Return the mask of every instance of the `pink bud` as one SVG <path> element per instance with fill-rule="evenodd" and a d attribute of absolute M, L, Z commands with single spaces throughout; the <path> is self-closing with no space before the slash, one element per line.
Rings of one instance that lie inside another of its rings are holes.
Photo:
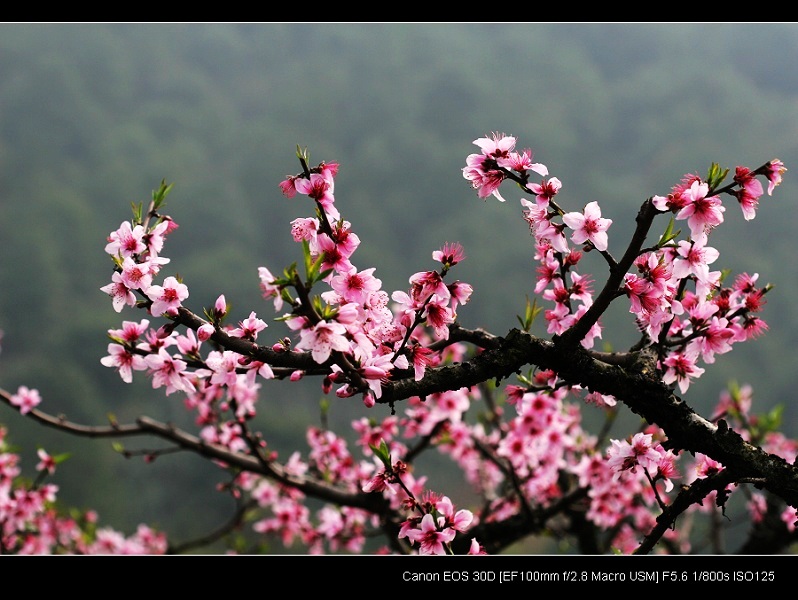
<path fill-rule="evenodd" d="M 365 378 L 368 379 L 381 379 L 387 375 L 387 371 L 381 368 L 373 366 L 365 366 L 362 371 Z"/>
<path fill-rule="evenodd" d="M 215 330 L 213 324 L 207 323 L 198 328 L 197 333 L 197 337 L 199 341 L 203 342 L 208 340 L 213 334 Z"/>
<path fill-rule="evenodd" d="M 165 216 L 163 221 L 167 222 L 167 227 L 164 233 L 164 235 L 166 235 L 177 229 L 179 226 L 171 217 Z"/>
<path fill-rule="evenodd" d="M 350 384 L 345 384 L 336 390 L 336 396 L 340 398 L 346 398 L 350 397 L 354 395 L 352 390 L 349 385 Z"/>
<path fill-rule="evenodd" d="M 222 293 L 217 299 L 215 303 L 214 310 L 214 316 L 219 319 L 223 317 L 227 314 L 227 306 L 225 297 Z"/>
<path fill-rule="evenodd" d="M 175 326 L 172 322 L 165 324 L 156 331 L 156 338 L 161 339 L 165 339 L 169 337 L 173 333 Z"/>
<path fill-rule="evenodd" d="M 290 377 L 290 381 L 299 381 L 304 375 L 304 371 L 300 370 L 296 370 L 291 373 Z"/>

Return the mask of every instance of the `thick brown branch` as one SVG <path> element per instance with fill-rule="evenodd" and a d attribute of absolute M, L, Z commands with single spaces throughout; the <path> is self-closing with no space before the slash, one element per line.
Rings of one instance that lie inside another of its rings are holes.
<path fill-rule="evenodd" d="M 588 390 L 613 396 L 650 423 L 658 425 L 667 435 L 669 448 L 702 453 L 722 463 L 736 479 L 756 478 L 763 481 L 762 486 L 779 496 L 792 506 L 798 507 L 798 469 L 780 457 L 772 455 L 749 443 L 722 422 L 717 426 L 697 414 L 662 381 L 652 359 L 643 352 L 638 353 L 638 360 L 632 365 L 623 367 L 598 361 L 580 346 L 562 346 L 514 329 L 502 341 L 498 348 L 485 351 L 466 362 L 430 369 L 421 381 L 403 380 L 387 384 L 379 402 L 392 403 L 402 399 L 469 387 L 491 379 L 505 379 L 530 364 L 556 372 L 558 376 L 570 384 L 577 384 Z"/>
<path fill-rule="evenodd" d="M 684 487 L 671 503 L 657 518 L 657 524 L 654 528 L 646 537 L 634 553 L 639 554 L 648 554 L 655 546 L 668 529 L 674 527 L 677 518 L 693 504 L 701 504 L 710 492 L 723 489 L 735 480 L 731 472 L 724 470 L 716 474 L 697 480 L 692 485 Z"/>

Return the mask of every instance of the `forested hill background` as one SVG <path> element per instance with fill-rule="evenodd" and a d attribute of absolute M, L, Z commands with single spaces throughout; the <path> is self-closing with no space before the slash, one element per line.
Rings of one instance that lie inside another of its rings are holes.
<path fill-rule="evenodd" d="M 767 335 L 722 357 L 684 397 L 705 414 L 729 380 L 755 385 L 755 412 L 785 405 L 783 430 L 798 436 L 795 351 L 798 338 L 798 280 L 795 267 L 798 197 L 798 26 L 791 24 L 6 24 L 0 25 L 0 263 L 0 386 L 14 392 L 20 384 L 40 389 L 44 410 L 87 424 L 103 424 L 109 413 L 126 422 L 142 414 L 185 423 L 180 399 L 151 390 L 146 379 L 128 385 L 99 363 L 107 347 L 106 330 L 146 316 L 131 310 L 118 315 L 99 288 L 110 281 L 111 263 L 103 251 L 107 234 L 131 217 L 130 202 L 146 201 L 162 179 L 175 184 L 167 210 L 180 225 L 167 244 L 168 273 L 180 273 L 192 292 L 186 304 L 197 312 L 224 292 L 238 320 L 253 311 L 270 320 L 273 308 L 259 297 L 257 267 L 278 271 L 301 256 L 290 236 L 289 220 L 312 213 L 307 203 L 282 197 L 277 183 L 300 169 L 294 154 L 297 144 L 309 148 L 312 162 L 338 160 L 337 205 L 363 241 L 353 260 L 361 269 L 373 266 L 388 290 L 405 289 L 410 274 L 433 267 L 430 254 L 446 241 L 460 241 L 468 254 L 455 276 L 474 285 L 472 301 L 459 312 L 461 323 L 503 334 L 515 325 L 534 286 L 533 245 L 516 195 L 508 187 L 507 204 L 479 200 L 460 174 L 473 140 L 495 130 L 514 135 L 564 183 L 559 202 L 572 211 L 596 199 L 612 222 L 609 251 L 622 251 L 639 205 L 652 194 L 664 194 L 688 172 L 705 173 L 710 164 L 756 166 L 777 157 L 790 169 L 774 198 L 764 197 L 756 220 L 746 223 L 728 196 L 725 226 L 710 240 L 721 252 L 720 266 L 760 274 L 760 282 L 775 283 L 763 315 L 771 327 Z M 164 456 L 150 466 L 120 457 L 106 441 L 76 440 L 30 423 L 5 407 L 0 416 L 32 470 L 38 445 L 54 453 L 73 452 L 56 477 L 64 503 L 98 509 L 102 523 L 130 532 L 140 520 L 161 526 L 178 541 L 205 532 L 222 521 L 230 501 L 214 490 L 221 473 L 192 456 Z M 283 383 L 263 390 L 259 419 L 280 449 L 303 448 L 302 425 L 318 421 L 319 389 L 315 381 L 299 396 Z M 617 350 L 636 338 L 624 305 L 607 318 L 604 343 Z M 341 424 L 362 413 L 360 401 L 333 403 L 331 418 Z M 607 268 L 595 261 L 594 276 L 601 277 Z M 283 332 L 278 322 L 269 327 L 275 338 Z"/>

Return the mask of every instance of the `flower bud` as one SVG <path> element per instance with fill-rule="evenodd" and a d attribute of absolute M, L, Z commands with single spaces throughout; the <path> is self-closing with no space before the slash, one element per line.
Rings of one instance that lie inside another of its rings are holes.
<path fill-rule="evenodd" d="M 203 342 L 208 340 L 214 333 L 215 329 L 213 325 L 209 323 L 205 323 L 197 329 L 197 337 L 199 341 Z"/>

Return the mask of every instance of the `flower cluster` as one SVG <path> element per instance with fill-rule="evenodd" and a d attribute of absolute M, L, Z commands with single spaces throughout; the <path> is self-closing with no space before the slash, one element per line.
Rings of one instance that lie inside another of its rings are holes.
<path fill-rule="evenodd" d="M 408 289 L 386 293 L 373 268 L 358 269 L 352 258 L 361 241 L 336 207 L 334 193 L 338 164 L 330 161 L 308 169 L 303 159 L 303 172 L 286 178 L 279 186 L 286 198 L 308 197 L 316 207 L 315 216 L 298 218 L 291 222 L 291 235 L 303 248 L 306 270 L 303 278 L 294 265 L 277 277 L 266 266 L 257 269 L 263 298 L 272 301 L 275 311 L 289 311 L 279 317 L 295 335 L 261 347 L 257 344 L 269 325 L 253 311 L 235 327 L 222 322 L 229 315 L 223 294 L 196 327 L 182 333 L 175 325 L 189 288 L 174 277 L 166 277 L 161 285 L 154 283 L 162 266 L 170 261 L 162 255 L 164 235 L 177 227 L 171 218 L 159 217 L 154 210 L 134 224 L 124 223 L 110 235 L 106 250 L 115 261 L 114 281 L 101 289 L 112 297 L 116 309 L 137 305 L 147 309 L 151 317 L 164 317 L 172 321 L 160 327 L 150 327 L 150 319 L 124 322 L 121 328 L 108 330 L 111 341 L 101 364 L 117 369 L 123 381 L 131 383 L 134 372 L 143 371 L 155 387 L 183 395 L 186 407 L 194 413 L 201 439 L 238 453 L 251 453 L 252 434 L 247 424 L 257 413 L 258 391 L 264 381 L 278 377 L 299 380 L 309 371 L 325 369 L 322 389 L 343 398 L 361 393 L 367 407 L 373 406 L 395 370 L 409 371 L 420 381 L 429 367 L 440 365 L 452 351 L 436 352 L 428 347 L 436 340 L 447 341 L 459 307 L 469 301 L 473 287 L 462 281 L 446 281 L 447 273 L 466 258 L 461 244 L 448 242 L 431 254 L 439 268 L 411 274 Z M 373 518 L 363 511 L 351 510 L 342 522 L 342 511 L 326 508 L 317 514 L 320 524 L 312 525 L 301 494 L 287 492 L 260 478 L 242 477 L 236 487 L 257 497 L 260 507 L 273 515 L 258 521 L 255 528 L 260 533 L 279 531 L 286 545 L 298 539 L 320 552 L 323 544 L 332 549 L 344 548 L 355 551 L 363 545 L 362 530 Z M 359 464 L 330 432 L 309 432 L 308 442 L 325 450 L 312 450 L 306 461 L 295 455 L 290 462 L 298 473 L 311 469 L 326 473 L 329 480 L 346 489 L 376 491 L 368 482 L 380 478 L 376 466 L 367 455 Z M 285 367 L 253 357 L 250 352 L 208 347 L 207 341 L 220 335 L 249 342 L 247 349 L 265 348 L 290 362 L 292 355 L 307 354 L 317 367 Z M 406 492 L 414 487 L 412 474 L 406 473 L 391 483 Z M 452 412 L 458 420 L 469 402 L 452 411 L 434 413 L 442 421 Z M 420 427 L 411 418 L 406 427 Z M 157 224 L 147 229 L 148 218 Z M 406 510 L 398 498 L 397 509 Z"/>
<path fill-rule="evenodd" d="M 330 289 L 320 294 L 317 302 L 307 302 L 310 284 L 298 284 L 294 273 L 282 278 L 274 277 L 265 266 L 259 269 L 264 297 L 274 299 L 276 309 L 286 300 L 291 302 L 292 312 L 286 316 L 288 326 L 299 333 L 300 338 L 294 349 L 309 351 L 315 362 L 321 365 L 332 362 L 329 381 L 337 385 L 336 396 L 345 397 L 362 392 L 367 407 L 381 397 L 382 382 L 390 379 L 392 370 L 414 368 L 417 378 L 421 378 L 430 359 L 418 341 L 424 327 L 432 331 L 436 338 L 446 340 L 457 316 L 457 306 L 467 303 L 473 290 L 469 284 L 457 280 L 446 284 L 444 277 L 451 268 L 466 257 L 458 243 L 447 243 L 431 255 L 441 266 L 439 270 L 420 271 L 409 277 L 409 291 L 395 291 L 389 296 L 374 273 L 376 268 L 358 269 L 351 260 L 361 241 L 335 207 L 334 178 L 338 169 L 337 163 L 323 163 L 317 167 L 287 178 L 279 185 L 285 196 L 307 195 L 316 202 L 317 216 L 295 219 L 292 223 L 292 235 L 296 241 L 305 244 L 309 264 L 319 265 L 316 280 L 328 284 Z M 389 304 L 390 299 L 396 303 L 393 311 Z M 296 298 L 290 293 L 293 286 Z"/>
<path fill-rule="evenodd" d="M 686 220 L 689 231 L 687 239 L 677 240 L 674 235 L 663 236 L 653 250 L 643 251 L 634 259 L 633 269 L 625 274 L 619 292 L 629 298 L 631 312 L 640 330 L 662 350 L 660 363 L 666 384 L 677 384 L 683 393 L 705 370 L 698 363 L 712 364 L 717 354 L 728 352 L 734 343 L 756 337 L 768 327 L 758 314 L 765 303 L 764 296 L 770 286 L 756 286 L 758 275 L 741 274 L 730 287 L 722 282 L 722 271 L 712 271 L 710 266 L 719 258 L 719 252 L 708 244 L 709 234 L 723 221 L 725 208 L 720 198 L 724 192 L 738 199 L 746 220 L 751 220 L 764 189 L 757 175 L 768 180 L 768 195 L 779 184 L 786 169 L 780 160 L 775 159 L 755 170 L 737 166 L 732 184 L 719 189 L 722 177 L 714 167 L 705 181 L 696 175 L 685 175 L 667 196 L 653 196 L 651 202 L 660 212 L 673 214 L 676 221 Z M 555 305 L 544 312 L 550 334 L 562 334 L 577 323 L 594 302 L 591 277 L 576 270 L 584 251 L 597 250 L 606 254 L 612 268 L 616 263 L 608 253 L 608 230 L 613 220 L 603 217 L 597 201 L 587 202 L 582 211 L 566 212 L 553 201 L 562 188 L 561 180 L 553 177 L 540 183 L 528 183 L 529 169 L 547 175 L 548 167 L 524 163 L 514 151 L 515 137 L 495 134 L 490 138 L 481 138 L 475 141 L 483 153 L 470 155 L 463 173 L 482 197 L 492 194 L 500 198 L 499 186 L 506 178 L 514 179 L 535 201 L 522 197 L 523 215 L 535 239 L 538 265 L 535 292 Z M 596 338 L 602 336 L 601 324 L 596 320 L 581 341 L 583 347 L 592 348 Z"/>
<path fill-rule="evenodd" d="M 690 459 L 665 447 L 665 431 L 653 425 L 622 440 L 595 436 L 582 427 L 582 406 L 607 412 L 610 421 L 622 400 L 570 380 L 551 368 L 539 368 L 506 385 L 501 396 L 489 386 L 433 386 L 436 391 L 406 399 L 399 415 L 385 390 L 396 382 L 423 384 L 457 363 L 473 368 L 456 312 L 474 293 L 470 284 L 450 278 L 450 271 L 466 258 L 462 245 L 449 241 L 431 253 L 436 268 L 411 273 L 406 290 L 385 291 L 374 266 L 358 266 L 355 256 L 361 240 L 336 206 L 335 183 L 339 165 L 329 161 L 310 168 L 306 152 L 298 151 L 302 172 L 288 176 L 278 185 L 284 197 L 310 201 L 314 215 L 293 219 L 290 231 L 304 258 L 276 274 L 263 265 L 257 271 L 260 290 L 288 331 L 268 337 L 274 329 L 254 310 L 233 323 L 224 293 L 200 317 L 187 309 L 188 286 L 174 276 L 162 277 L 166 236 L 178 226 L 160 210 L 171 186 L 161 185 L 147 211 L 134 208 L 134 218 L 110 233 L 105 249 L 113 263 L 112 282 L 102 287 L 117 312 L 134 306 L 148 315 L 108 330 L 108 353 L 100 361 L 129 383 L 139 371 L 167 395 L 177 395 L 194 417 L 197 444 L 213 450 L 218 464 L 235 472 L 220 488 L 253 507 L 252 530 L 259 535 L 275 536 L 288 548 L 300 542 L 312 553 L 365 551 L 374 532 L 396 531 L 397 535 L 375 551 L 428 554 L 485 553 L 474 528 L 530 514 L 538 530 L 575 532 L 582 521 L 608 534 L 609 548 L 632 553 L 676 491 L 673 480 L 689 483 L 721 473 L 724 465 L 701 453 Z M 746 220 L 754 219 L 760 198 L 780 184 L 785 165 L 776 159 L 755 170 L 737 166 L 731 183 L 721 188 L 726 173 L 714 164 L 705 178 L 689 174 L 665 196 L 653 196 L 644 206 L 652 217 L 670 217 L 666 232 L 646 247 L 629 245 L 619 262 L 613 257 L 609 232 L 613 222 L 593 200 L 569 211 L 562 208 L 563 183 L 527 149 L 517 152 L 515 137 L 496 133 L 473 141 L 480 152 L 468 155 L 462 174 L 482 199 L 492 196 L 504 202 L 500 187 L 509 180 L 523 192 L 521 214 L 534 240 L 534 292 L 549 304 L 544 312 L 546 332 L 564 339 L 576 329 L 581 352 L 602 361 L 607 354 L 592 350 L 604 333 L 599 318 L 613 300 L 625 301 L 642 337 L 637 346 L 652 352 L 658 379 L 684 393 L 717 357 L 768 329 L 760 315 L 769 286 L 758 285 L 758 275 L 741 274 L 730 283 L 714 268 L 720 254 L 709 242 L 710 234 L 724 221 L 723 193 L 736 198 Z M 6 451 L 0 436 L 0 548 L 21 552 L 165 552 L 165 538 L 144 526 L 129 538 L 96 526 L 88 514 L 80 526 L 57 518 L 52 506 L 56 489 L 50 485 L 19 485 L 16 456 Z M 389 416 L 356 419 L 350 426 L 354 442 L 324 427 L 307 427 L 307 452 L 281 457 L 256 430 L 260 388 L 273 379 L 294 380 L 319 376 L 322 392 L 342 398 L 360 396 L 369 409 L 381 400 L 392 408 Z M 751 391 L 744 387 L 723 395 L 714 415 L 738 426 L 748 441 L 792 462 L 798 454 L 798 445 L 751 414 Z M 431 489 L 415 464 L 417 454 L 432 447 L 452 461 L 482 500 L 479 511 L 457 509 L 450 498 Z M 2 397 L 23 414 L 39 415 L 39 392 L 23 386 Z M 602 289 L 585 269 L 587 253 L 609 264 L 610 275 Z M 671 548 L 690 551 L 689 539 L 673 529 L 665 534 Z M 765 499 L 754 492 L 748 504 L 753 519 L 765 518 Z M 41 450 L 39 476 L 52 474 L 58 461 Z M 468 331 L 478 353 L 498 339 Z M 781 514 L 787 527 L 795 526 L 795 510 Z M 719 504 L 736 488 L 713 491 Z M 686 234 L 674 233 L 673 222 L 686 221 Z M 328 501 L 308 503 L 315 489 Z M 689 510 L 710 510 L 708 502 Z"/>
<path fill-rule="evenodd" d="M 39 475 L 35 481 L 27 482 L 23 479 L 19 455 L 10 449 L 6 441 L 7 430 L 0 428 L 0 554 L 40 555 L 45 554 L 162 554 L 166 552 L 167 546 L 165 535 L 141 524 L 136 533 L 128 537 L 110 528 L 100 528 L 97 524 L 97 516 L 92 510 L 77 516 L 65 516 L 55 508 L 58 485 L 43 482 L 46 477 L 55 473 L 58 460 L 42 449 L 38 450 L 39 461 L 36 467 Z"/>

